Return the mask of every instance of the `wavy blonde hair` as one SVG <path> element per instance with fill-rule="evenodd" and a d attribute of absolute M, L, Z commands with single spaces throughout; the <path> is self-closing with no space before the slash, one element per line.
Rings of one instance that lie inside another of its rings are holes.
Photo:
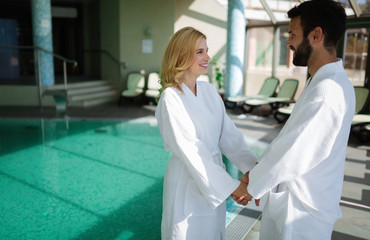
<path fill-rule="evenodd" d="M 162 85 L 161 92 L 165 89 L 169 87 L 176 87 L 181 92 L 183 92 L 181 85 L 184 81 L 184 71 L 189 68 L 192 64 L 194 60 L 196 54 L 196 50 L 199 42 L 202 38 L 206 39 L 205 35 L 199 31 L 191 27 L 184 27 L 176 32 L 171 38 L 163 56 L 160 74 L 160 84 Z"/>

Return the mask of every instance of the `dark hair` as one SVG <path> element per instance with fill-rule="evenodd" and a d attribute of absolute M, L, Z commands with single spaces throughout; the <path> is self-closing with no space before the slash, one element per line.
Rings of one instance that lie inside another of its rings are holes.
<path fill-rule="evenodd" d="M 312 0 L 310 1 L 306 1 L 288 11 L 288 18 L 300 17 L 301 23 L 303 30 L 304 37 L 306 38 L 313 29 L 317 27 L 321 27 L 325 36 L 324 47 L 336 47 L 339 40 L 343 34 L 346 28 L 346 14 L 344 9 L 342 5 L 338 2 L 331 0 Z"/>

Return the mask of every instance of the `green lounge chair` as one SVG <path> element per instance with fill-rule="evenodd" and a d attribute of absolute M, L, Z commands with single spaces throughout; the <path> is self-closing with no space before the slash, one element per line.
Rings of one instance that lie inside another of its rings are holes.
<path fill-rule="evenodd" d="M 251 96 L 241 95 L 233 97 L 228 97 L 225 101 L 225 105 L 229 108 L 233 108 L 238 105 L 243 104 L 246 100 L 251 99 L 258 99 L 275 96 L 274 95 L 279 84 L 279 79 L 274 77 L 266 78 L 257 96 Z"/>
<path fill-rule="evenodd" d="M 294 108 L 295 104 L 291 104 L 288 106 L 281 107 L 276 110 L 273 115 L 275 119 L 276 119 L 278 123 L 284 123 L 289 117 Z"/>
<path fill-rule="evenodd" d="M 279 90 L 279 91 L 276 97 L 269 97 L 250 99 L 246 100 L 243 105 L 243 110 L 246 112 L 250 112 L 255 108 L 259 106 L 269 104 L 271 108 L 271 111 L 266 115 L 268 115 L 273 112 L 280 107 L 289 105 L 290 103 L 294 103 L 294 97 L 298 87 L 299 81 L 296 79 L 286 79 L 283 83 Z"/>
<path fill-rule="evenodd" d="M 365 142 L 370 140 L 370 114 L 355 114 L 353 119 L 352 122 L 351 129 L 351 133 L 361 142 Z"/>
<path fill-rule="evenodd" d="M 360 87 L 356 86 L 357 87 L 354 87 L 356 98 L 356 103 L 355 114 L 358 114 L 363 112 L 369 95 L 369 89 L 364 87 Z"/>
<path fill-rule="evenodd" d="M 159 81 L 160 81 L 159 74 L 158 72 L 152 72 L 148 74 L 147 88 L 145 92 L 145 96 L 147 100 L 149 102 L 158 98 L 159 96 L 161 87 L 162 87 Z"/>
<path fill-rule="evenodd" d="M 361 142 L 365 142 L 370 141 L 370 123 L 366 125 L 360 130 L 359 135 L 358 137 Z"/>
<path fill-rule="evenodd" d="M 139 72 L 129 72 L 127 76 L 127 89 L 122 92 L 120 97 L 119 104 L 121 104 L 123 100 L 128 99 L 136 99 L 140 97 L 141 101 L 144 93 L 145 81 L 145 75 Z"/>
<path fill-rule="evenodd" d="M 356 105 L 354 119 L 353 117 L 351 128 L 351 133 L 361 142 L 368 141 L 370 133 L 369 135 L 368 127 L 370 123 L 370 114 L 368 114 L 364 113 L 369 99 L 370 93 L 369 89 L 364 87 L 354 87 L 355 92 L 356 96 Z"/>
<path fill-rule="evenodd" d="M 369 94 L 369 89 L 362 87 L 356 87 L 358 86 L 354 87 L 354 88 L 356 99 L 355 114 L 354 119 L 352 122 L 352 126 L 357 125 L 361 123 L 366 123 L 367 118 L 362 115 L 362 114 L 356 117 L 359 113 L 363 111 Z M 274 114 L 274 118 L 280 123 L 282 123 L 286 121 L 289 117 L 293 109 L 294 105 L 291 106 L 283 107 L 282 107 L 277 110 Z"/>

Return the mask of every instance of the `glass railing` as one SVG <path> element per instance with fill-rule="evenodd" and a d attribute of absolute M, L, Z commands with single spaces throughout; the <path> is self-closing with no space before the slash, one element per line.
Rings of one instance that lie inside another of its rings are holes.
<path fill-rule="evenodd" d="M 40 58 L 40 53 L 42 52 L 53 56 L 56 61 L 57 62 L 61 61 L 62 67 L 61 66 L 62 72 L 64 89 L 67 90 L 68 79 L 67 74 L 67 64 L 71 64 L 73 68 L 77 66 L 77 61 L 69 59 L 37 46 L 6 46 L 2 45 L 4 46 L 0 46 L 0 85 L 37 85 L 38 87 L 40 107 L 42 107 L 42 80 Z"/>

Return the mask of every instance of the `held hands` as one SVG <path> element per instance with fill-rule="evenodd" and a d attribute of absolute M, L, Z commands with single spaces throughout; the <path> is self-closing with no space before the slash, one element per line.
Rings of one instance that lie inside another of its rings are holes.
<path fill-rule="evenodd" d="M 245 206 L 247 205 L 249 201 L 251 201 L 253 197 L 248 193 L 247 188 L 247 187 L 249 183 L 249 172 L 247 172 L 240 180 L 241 182 L 238 188 L 231 194 L 231 198 L 235 200 L 237 203 L 242 205 Z M 255 203 L 257 207 L 258 205 L 259 207 L 260 199 L 255 199 Z"/>

